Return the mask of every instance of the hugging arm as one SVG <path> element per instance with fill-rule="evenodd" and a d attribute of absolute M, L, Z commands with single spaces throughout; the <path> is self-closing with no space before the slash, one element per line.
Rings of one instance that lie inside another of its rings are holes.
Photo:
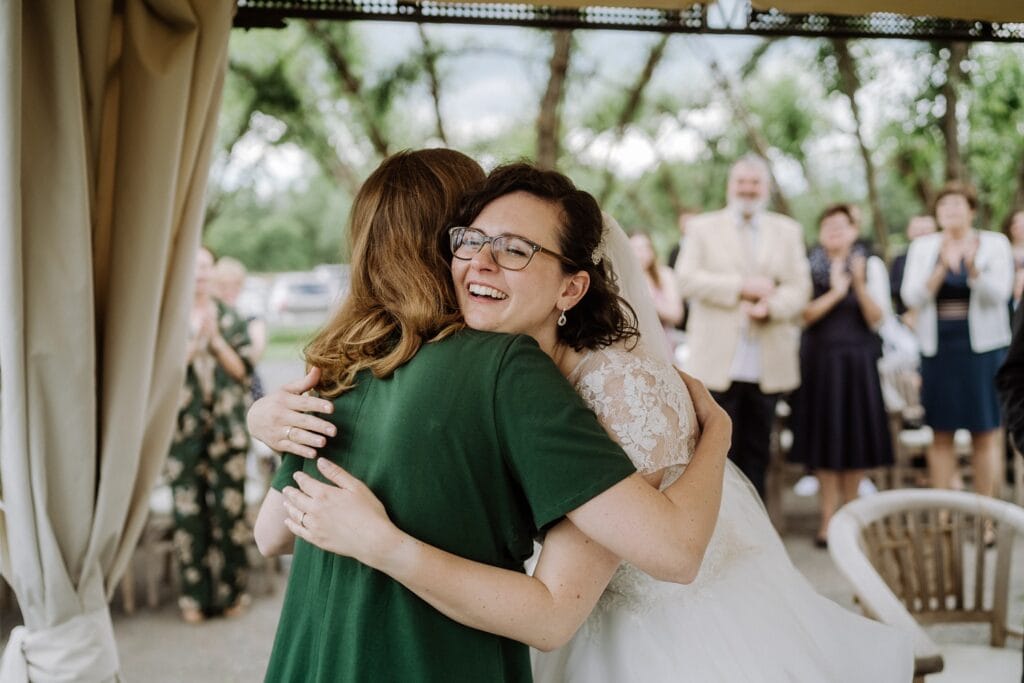
<path fill-rule="evenodd" d="M 394 578 L 445 615 L 467 626 L 516 640 L 545 651 L 565 645 L 586 618 L 618 565 L 619 559 L 584 535 L 567 519 L 549 530 L 534 576 L 465 559 L 416 540 L 393 525 L 376 496 L 360 481 L 326 459 L 317 460 L 318 468 L 334 487 L 301 473 L 294 476 L 299 488 L 284 489 L 287 527 L 296 535 L 325 550 L 349 556 Z M 304 526 L 298 523 L 305 513 Z"/>
<path fill-rule="evenodd" d="M 299 488 L 285 488 L 288 529 L 324 550 L 352 557 L 391 576 L 447 616 L 466 625 L 524 642 L 545 651 L 565 644 L 588 615 L 619 563 L 617 556 L 585 535 L 571 520 L 575 517 L 592 529 L 592 535 L 610 538 L 619 545 L 623 536 L 637 541 L 628 547 L 639 556 L 652 551 L 635 546 L 660 545 L 665 539 L 649 531 L 644 515 L 666 498 L 636 474 L 580 507 L 549 531 L 534 577 L 461 558 L 421 542 L 396 528 L 373 493 L 360 481 L 329 461 L 320 459 L 317 467 L 335 486 L 326 485 L 301 473 L 294 475 Z M 657 526 L 675 524 L 687 528 L 678 536 L 669 530 L 660 531 L 682 547 L 663 553 L 659 560 L 670 566 L 679 556 L 686 559 L 678 569 L 669 572 L 675 580 L 690 581 L 695 575 L 717 521 L 725 457 L 729 447 L 731 424 L 700 382 L 684 376 L 693 398 L 702 435 L 691 462 L 678 481 L 667 489 L 676 499 L 656 522 Z"/>
<path fill-rule="evenodd" d="M 726 456 L 731 444 L 732 424 L 727 414 L 712 398 L 701 382 L 679 371 L 692 398 L 701 432 L 694 454 L 684 473 L 673 483 L 662 491 L 655 489 L 639 475 L 633 475 L 591 499 L 567 515 L 585 534 L 655 578 L 676 583 L 689 583 L 695 579 L 714 530 L 720 506 Z"/>
<path fill-rule="evenodd" d="M 266 557 L 271 557 L 293 553 L 294 536 L 288 529 L 285 524 L 287 513 L 284 505 L 285 501 L 283 494 L 272 487 L 267 493 L 261 505 L 254 527 L 254 537 L 259 552 Z"/>

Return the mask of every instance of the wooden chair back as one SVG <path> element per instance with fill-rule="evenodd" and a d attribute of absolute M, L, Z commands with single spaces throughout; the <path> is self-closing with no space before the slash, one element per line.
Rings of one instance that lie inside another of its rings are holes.
<path fill-rule="evenodd" d="M 872 564 L 889 587 L 919 623 L 928 624 L 952 622 L 987 623 L 990 627 L 990 645 L 1001 647 L 1006 641 L 1009 579 L 1014 538 L 1013 529 L 985 515 L 946 508 L 932 507 L 894 512 L 869 524 L 862 530 L 864 547 Z M 992 535 L 994 545 L 990 550 L 984 542 L 986 534 Z"/>
<path fill-rule="evenodd" d="M 942 670 L 941 651 L 920 625 L 949 622 L 988 623 L 991 646 L 1002 647 L 1008 634 L 1021 635 L 1007 624 L 1010 578 L 1015 537 L 1024 534 L 1024 509 L 1016 505 L 971 493 L 925 489 L 886 491 L 848 503 L 831 520 L 828 537 L 830 553 L 840 570 L 850 579 L 865 613 L 913 634 L 917 676 Z M 991 526 L 995 541 L 990 549 L 984 544 L 985 530 Z"/>

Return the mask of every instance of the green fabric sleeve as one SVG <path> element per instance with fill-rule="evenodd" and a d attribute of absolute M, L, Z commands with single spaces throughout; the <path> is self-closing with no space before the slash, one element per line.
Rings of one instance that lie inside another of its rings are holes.
<path fill-rule="evenodd" d="M 543 530 L 566 514 L 634 473 L 635 469 L 623 450 L 609 437 L 597 419 L 550 359 L 530 337 L 520 336 L 510 343 L 501 361 L 495 386 L 494 412 L 504 457 L 527 496 L 537 529 Z"/>
<path fill-rule="evenodd" d="M 273 478 L 271 485 L 274 489 L 280 491 L 286 486 L 295 484 L 293 477 L 294 473 L 302 470 L 304 466 L 304 457 L 289 453 L 283 453 L 281 463 Z"/>

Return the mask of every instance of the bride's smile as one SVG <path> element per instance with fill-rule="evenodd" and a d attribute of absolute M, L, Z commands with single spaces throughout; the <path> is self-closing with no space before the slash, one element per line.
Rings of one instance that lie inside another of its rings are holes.
<path fill-rule="evenodd" d="M 561 258 L 563 233 L 560 210 L 555 204 L 524 192 L 516 192 L 498 198 L 486 205 L 467 231 L 476 231 L 480 234 L 471 234 L 462 248 L 455 251 L 452 261 L 452 273 L 460 306 L 468 327 L 486 331 L 528 334 L 536 339 L 546 351 L 554 348 L 556 336 L 557 322 L 563 311 L 569 311 L 587 290 L 581 281 L 588 278 Z M 494 240 L 500 237 L 506 238 L 496 259 Z M 515 270 L 524 259 L 527 265 Z"/>

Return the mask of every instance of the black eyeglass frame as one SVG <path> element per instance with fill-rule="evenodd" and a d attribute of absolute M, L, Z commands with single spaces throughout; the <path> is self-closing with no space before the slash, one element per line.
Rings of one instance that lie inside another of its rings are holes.
<path fill-rule="evenodd" d="M 533 256 L 538 252 L 542 252 L 559 260 L 563 263 L 579 271 L 579 266 L 564 256 L 546 248 L 524 237 L 510 233 L 504 233 L 491 237 L 476 228 L 465 226 L 453 226 L 448 231 L 451 251 L 454 258 L 465 261 L 469 261 L 487 245 L 492 244 L 492 256 L 499 267 L 508 270 L 517 271 L 525 269 L 532 261 Z M 512 238 L 520 240 L 530 246 L 531 252 L 525 264 L 519 268 L 510 268 L 500 263 L 498 258 L 494 258 L 494 251 L 493 242 L 508 238 Z M 478 250 L 471 257 L 461 257 L 456 254 L 455 240 L 456 231 L 472 231 L 481 236 L 482 242 Z"/>

